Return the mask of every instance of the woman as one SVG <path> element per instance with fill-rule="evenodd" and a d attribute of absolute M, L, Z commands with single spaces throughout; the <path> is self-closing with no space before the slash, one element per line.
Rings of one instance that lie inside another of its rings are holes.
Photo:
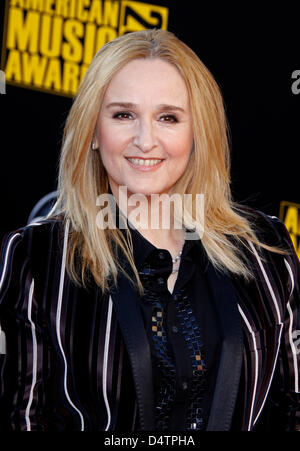
<path fill-rule="evenodd" d="M 222 97 L 214 79 L 192 50 L 167 31 L 146 30 L 117 38 L 100 49 L 87 72 L 72 107 L 66 124 L 60 164 L 58 202 L 48 218 L 8 234 L 3 241 L 1 267 L 1 424 L 3 428 L 17 430 L 252 430 L 273 428 L 285 430 L 299 429 L 299 354 L 294 338 L 299 326 L 299 263 L 284 225 L 276 218 L 238 206 L 231 200 L 227 132 Z M 184 195 L 191 196 L 182 209 Z M 160 195 L 168 202 L 156 202 Z M 198 204 L 200 193 L 205 201 Z"/>

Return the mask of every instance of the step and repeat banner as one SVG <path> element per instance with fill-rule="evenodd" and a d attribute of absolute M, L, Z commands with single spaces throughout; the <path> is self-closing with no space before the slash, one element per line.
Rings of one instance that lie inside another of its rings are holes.
<path fill-rule="evenodd" d="M 148 28 L 169 29 L 190 46 L 214 75 L 223 94 L 230 131 L 232 158 L 232 188 L 234 197 L 237 201 L 281 218 L 286 224 L 300 256 L 300 185 L 299 181 L 300 109 L 300 65 L 298 24 L 299 10 L 289 4 L 274 6 L 265 12 L 252 5 L 236 7 L 223 3 L 206 2 L 199 0 L 180 1 L 168 0 L 137 1 L 131 0 L 1 0 L 0 13 L 1 43 L 0 99 L 2 116 L 1 121 L 1 235 L 26 223 L 32 209 L 41 198 L 56 188 L 57 168 L 64 124 L 78 87 L 96 51 L 107 42 L 125 33 Z"/>
<path fill-rule="evenodd" d="M 97 50 L 107 42 L 119 36 L 129 32 L 152 27 L 167 29 L 168 23 L 169 8 L 135 1 L 91 0 L 47 1 L 9 0 L 6 6 L 6 16 L 2 60 L 2 65 L 4 69 L 7 82 L 30 89 L 39 89 L 47 92 L 71 97 L 75 95 L 79 84 Z"/>

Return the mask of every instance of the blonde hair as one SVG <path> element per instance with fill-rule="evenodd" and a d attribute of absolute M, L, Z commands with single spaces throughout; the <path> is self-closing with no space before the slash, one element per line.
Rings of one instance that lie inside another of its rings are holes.
<path fill-rule="evenodd" d="M 128 261 L 138 286 L 142 289 L 134 262 L 130 234 L 124 233 L 117 229 L 100 230 L 96 224 L 97 208 L 96 199 L 100 194 L 108 192 L 108 179 L 100 157 L 100 153 L 90 150 L 99 112 L 106 89 L 112 78 L 126 63 L 138 58 L 160 58 L 176 67 L 186 82 L 193 117 L 194 147 L 189 165 L 184 174 L 177 182 L 172 191 L 180 194 L 191 193 L 194 197 L 198 193 L 204 194 L 205 202 L 205 226 L 202 242 L 208 257 L 217 269 L 241 275 L 247 279 L 252 276 L 244 257 L 243 246 L 249 247 L 249 241 L 261 245 L 245 216 L 239 212 L 239 206 L 232 201 L 230 187 L 230 155 L 228 139 L 228 130 L 222 96 L 219 87 L 210 72 L 191 49 L 170 32 L 159 30 L 144 30 L 119 37 L 103 46 L 95 56 L 82 82 L 67 119 L 61 154 L 58 185 L 59 197 L 52 213 L 62 212 L 70 222 L 70 230 L 68 246 L 67 268 L 74 281 L 85 285 L 90 272 L 98 285 L 105 291 L 108 287 L 108 280 L 112 278 L 116 282 L 118 271 L 125 271 L 116 255 L 115 248 L 120 248 Z M 192 207 L 184 219 L 185 227 L 194 226 L 195 213 Z M 76 265 L 76 257 L 79 257 L 80 266 Z"/>

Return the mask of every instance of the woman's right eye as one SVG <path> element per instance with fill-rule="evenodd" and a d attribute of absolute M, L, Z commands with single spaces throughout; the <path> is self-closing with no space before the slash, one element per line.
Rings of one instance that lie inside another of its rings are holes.
<path fill-rule="evenodd" d="M 116 119 L 132 119 L 132 115 L 131 113 L 124 111 L 120 111 L 122 112 L 118 112 L 113 115 L 113 118 Z"/>

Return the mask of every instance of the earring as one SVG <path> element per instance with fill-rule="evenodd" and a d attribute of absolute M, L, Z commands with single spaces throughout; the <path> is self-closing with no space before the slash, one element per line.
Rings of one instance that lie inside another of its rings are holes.
<path fill-rule="evenodd" d="M 93 142 L 92 141 L 91 148 L 94 152 L 96 149 L 95 143 Z"/>

